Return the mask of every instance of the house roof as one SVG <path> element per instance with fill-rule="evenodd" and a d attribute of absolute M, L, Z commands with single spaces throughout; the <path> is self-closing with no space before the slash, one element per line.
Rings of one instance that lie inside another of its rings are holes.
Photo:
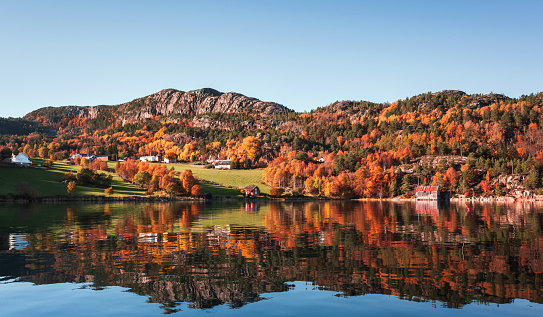
<path fill-rule="evenodd" d="M 416 191 L 438 191 L 439 189 L 439 187 L 437 186 L 420 186 L 416 188 Z"/>
<path fill-rule="evenodd" d="M 253 186 L 248 186 L 243 189 L 246 191 L 251 191 L 255 189 L 255 188 L 259 188 L 255 185 L 251 185 Z"/>

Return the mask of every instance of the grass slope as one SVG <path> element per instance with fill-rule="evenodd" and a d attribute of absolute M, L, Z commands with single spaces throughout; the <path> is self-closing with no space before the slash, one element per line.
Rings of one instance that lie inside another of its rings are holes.
<path fill-rule="evenodd" d="M 45 166 L 43 159 L 32 159 L 33 163 L 32 167 L 25 168 L 6 166 L 8 167 L 0 167 L 0 195 L 13 194 L 19 194 L 18 188 L 20 183 L 26 181 L 32 191 L 36 191 L 40 196 L 63 195 L 67 195 L 67 185 L 60 181 L 63 179 L 66 172 L 71 172 L 75 173 L 81 168 L 78 166 L 70 165 L 60 162 L 54 162 L 50 168 Z M 112 185 L 114 192 L 113 196 L 145 195 L 145 190 L 139 188 L 131 184 L 123 182 L 116 174 L 110 173 L 113 177 Z M 82 186 L 78 186 L 78 191 L 72 195 L 104 195 L 104 189 Z"/>
<path fill-rule="evenodd" d="M 215 183 L 215 184 L 219 184 L 225 187 L 232 186 L 236 192 L 238 188 L 243 188 L 250 185 L 257 185 L 263 193 L 269 194 L 270 187 L 261 183 L 263 171 L 262 169 L 243 170 L 225 170 L 207 169 L 201 165 L 194 165 L 183 163 L 175 163 L 173 164 L 167 164 L 168 168 L 174 167 L 175 170 L 181 172 L 186 169 L 190 169 L 195 177 Z M 206 190 L 205 183 L 201 183 L 202 187 Z"/>
<path fill-rule="evenodd" d="M 55 161 L 51 167 L 46 167 L 45 160 L 34 158 L 32 167 L 24 168 L 8 166 L 0 166 L 0 195 L 19 194 L 19 185 L 23 182 L 27 182 L 31 191 L 36 192 L 41 196 L 67 195 L 67 185 L 61 181 L 66 172 L 76 173 L 81 167 Z M 186 169 L 191 169 L 194 176 L 208 182 L 199 182 L 205 191 L 210 193 L 215 197 L 243 197 L 238 189 L 251 185 L 258 185 L 262 192 L 269 194 L 270 187 L 260 183 L 262 175 L 262 170 L 217 170 L 207 169 L 199 165 L 178 163 L 176 164 L 168 164 L 168 168 L 174 167 L 175 170 L 181 172 Z M 110 173 L 113 177 L 112 186 L 114 190 L 113 196 L 145 195 L 145 190 L 124 181 L 114 173 Z M 104 188 L 78 186 L 78 191 L 71 195 L 104 195 Z M 108 167 L 113 170 L 116 162 L 108 162 Z"/>

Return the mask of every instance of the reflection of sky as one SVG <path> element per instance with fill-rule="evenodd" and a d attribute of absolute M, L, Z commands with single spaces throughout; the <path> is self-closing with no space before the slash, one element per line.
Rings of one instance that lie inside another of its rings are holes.
<path fill-rule="evenodd" d="M 336 315 L 347 316 L 461 316 L 541 316 L 543 312 L 543 305 L 523 300 L 516 300 L 511 304 L 495 305 L 470 304 L 460 309 L 446 309 L 441 307 L 439 303 L 398 300 L 395 296 L 381 295 L 370 295 L 351 297 L 336 296 L 336 292 L 318 290 L 317 286 L 303 282 L 294 282 L 295 287 L 287 292 L 261 294 L 266 300 L 252 303 L 237 309 L 231 309 L 226 305 L 204 310 L 190 309 L 187 304 L 182 304 L 172 309 L 181 309 L 178 315 L 189 316 L 207 316 L 211 313 L 220 316 L 330 316 Z M 36 286 L 30 283 L 0 283 L 0 299 L 10 305 L 2 305 L 1 316 L 123 316 L 162 316 L 164 312 L 160 304 L 148 303 L 146 298 L 129 292 L 120 287 L 110 287 L 97 291 L 93 290 L 86 284 L 53 284 Z"/>

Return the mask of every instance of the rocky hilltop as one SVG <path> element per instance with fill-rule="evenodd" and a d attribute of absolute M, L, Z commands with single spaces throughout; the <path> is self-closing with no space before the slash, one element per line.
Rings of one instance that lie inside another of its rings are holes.
<path fill-rule="evenodd" d="M 173 89 L 165 89 L 157 93 L 115 106 L 78 106 L 46 107 L 38 109 L 24 116 L 26 120 L 38 121 L 46 126 L 55 127 L 62 127 L 75 118 L 83 120 L 94 120 L 101 117 L 115 118 L 124 124 L 128 122 L 140 122 L 160 116 L 165 116 L 177 114 L 191 116 L 195 116 L 208 113 L 241 114 L 264 116 L 270 116 L 289 113 L 294 111 L 274 102 L 265 102 L 233 92 L 225 93 L 209 88 L 202 89 L 185 92 Z"/>
<path fill-rule="evenodd" d="M 190 115 L 198 115 L 208 113 L 255 113 L 266 116 L 277 114 L 292 112 L 293 111 L 281 105 L 270 102 L 263 102 L 255 98 L 248 97 L 241 94 L 231 92 L 227 93 L 222 93 L 216 90 L 209 88 L 202 89 L 185 92 L 173 89 L 166 89 L 154 94 L 128 102 L 119 106 L 120 119 L 124 122 L 129 121 L 139 121 L 159 115 L 181 114 Z"/>

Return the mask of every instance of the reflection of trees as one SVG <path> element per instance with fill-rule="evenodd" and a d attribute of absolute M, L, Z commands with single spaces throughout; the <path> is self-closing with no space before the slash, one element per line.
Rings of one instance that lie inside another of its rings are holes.
<path fill-rule="evenodd" d="M 296 204 L 272 204 L 263 221 L 264 229 L 245 229 L 217 226 L 205 232 L 192 232 L 191 225 L 202 211 L 202 204 L 151 204 L 118 218 L 108 205 L 101 214 L 87 214 L 68 209 L 64 234 L 32 233 L 26 252 L 27 279 L 39 283 L 91 281 L 95 287 L 114 285 L 128 287 L 137 294 L 149 296 L 152 302 L 164 303 L 164 309 L 173 311 L 177 302 L 192 302 L 194 307 L 201 308 L 227 303 L 234 307 L 260 300 L 260 293 L 287 290 L 285 282 L 297 280 L 311 281 L 328 289 L 341 292 L 347 296 L 371 293 L 388 294 L 411 300 L 439 300 L 449 307 L 458 307 L 472 301 L 507 303 L 516 297 L 543 303 L 543 242 L 542 233 L 543 215 L 524 206 L 495 207 L 490 205 L 479 207 L 468 213 L 464 207 L 455 205 L 427 214 L 418 214 L 407 204 L 377 203 L 328 202 Z"/>
<path fill-rule="evenodd" d="M 503 208 L 494 213 L 488 210 L 491 206 L 483 207 L 480 213 L 467 213 L 465 208 L 453 206 L 426 217 L 412 215 L 406 205 L 375 204 L 328 203 L 323 205 L 295 205 L 272 208 L 266 219 L 267 228 L 275 235 L 284 249 L 313 250 L 305 242 L 314 240 L 315 234 L 320 234 L 320 244 L 325 248 L 326 261 L 322 262 L 322 257 L 306 260 L 309 271 L 316 275 L 311 280 L 321 285 L 328 285 L 333 289 L 351 294 L 364 293 L 369 286 L 378 285 L 381 292 L 394 294 L 404 298 L 420 297 L 442 301 L 453 307 L 474 300 L 500 302 L 506 302 L 514 298 L 526 298 L 538 302 L 542 301 L 541 282 L 543 267 L 541 249 L 543 242 L 541 235 L 542 214 L 515 208 Z M 306 232 L 308 239 L 299 238 L 301 232 Z M 328 274 L 335 271 L 328 267 L 340 270 L 335 274 Z M 319 273 L 324 279 L 316 278 Z M 323 266 L 325 272 L 318 272 Z"/>

